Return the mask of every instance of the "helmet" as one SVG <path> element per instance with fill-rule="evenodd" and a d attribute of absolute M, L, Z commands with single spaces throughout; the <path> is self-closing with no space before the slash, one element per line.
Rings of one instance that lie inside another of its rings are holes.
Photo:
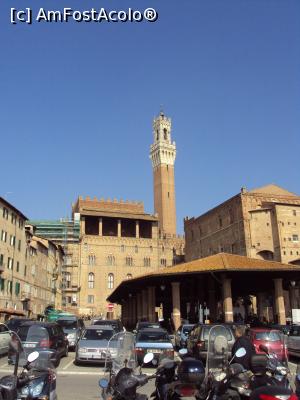
<path fill-rule="evenodd" d="M 205 375 L 205 369 L 202 362 L 193 358 L 184 358 L 186 359 L 182 360 L 178 368 L 178 376 L 181 382 L 186 383 L 195 383 L 200 384 L 203 382 Z"/>

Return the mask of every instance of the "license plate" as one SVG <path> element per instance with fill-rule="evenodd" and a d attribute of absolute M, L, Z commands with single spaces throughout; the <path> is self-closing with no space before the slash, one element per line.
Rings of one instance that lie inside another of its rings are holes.
<path fill-rule="evenodd" d="M 25 343 L 24 342 L 23 347 L 32 348 L 36 347 L 37 346 L 33 343 Z"/>
<path fill-rule="evenodd" d="M 163 350 L 159 349 L 147 349 L 147 352 L 150 353 L 162 353 Z"/>
<path fill-rule="evenodd" d="M 96 355 L 92 355 L 91 358 L 94 359 L 101 359 L 101 355 L 99 354 L 100 355 L 94 354 Z"/>

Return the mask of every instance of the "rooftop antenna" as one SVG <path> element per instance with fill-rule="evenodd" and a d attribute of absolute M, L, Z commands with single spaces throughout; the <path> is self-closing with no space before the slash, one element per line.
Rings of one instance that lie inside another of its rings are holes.
<path fill-rule="evenodd" d="M 160 115 L 163 116 L 164 116 L 163 106 L 161 103 L 160 108 Z"/>

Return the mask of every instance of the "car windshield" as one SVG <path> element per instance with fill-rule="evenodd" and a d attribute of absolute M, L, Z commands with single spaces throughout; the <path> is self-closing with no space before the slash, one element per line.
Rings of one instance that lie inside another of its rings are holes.
<path fill-rule="evenodd" d="M 81 338 L 83 340 L 108 340 L 112 337 L 113 333 L 113 330 L 92 329 L 86 329 L 88 330 L 85 330 Z"/>
<path fill-rule="evenodd" d="M 71 329 L 77 329 L 77 321 L 75 320 L 57 320 L 57 322 L 62 328 Z"/>
<path fill-rule="evenodd" d="M 101 325 L 112 326 L 115 330 L 118 329 L 118 323 L 117 321 L 115 322 L 104 320 L 98 320 L 93 323 L 93 325 Z"/>
<path fill-rule="evenodd" d="M 48 330 L 44 327 L 39 325 L 32 325 L 30 326 L 21 326 L 17 331 L 17 333 L 21 340 L 24 341 L 28 340 L 31 341 L 42 341 L 40 340 L 49 338 Z M 28 336 L 29 328 L 30 330 L 29 337 Z"/>
<path fill-rule="evenodd" d="M 261 341 L 266 341 L 270 342 L 281 341 L 280 336 L 278 332 L 270 331 L 266 331 L 264 332 L 256 332 L 255 335 L 255 339 Z"/>
<path fill-rule="evenodd" d="M 184 334 L 186 334 L 190 333 L 193 327 L 193 325 L 189 325 L 191 326 L 183 326 L 182 330 Z"/>
<path fill-rule="evenodd" d="M 138 342 L 170 342 L 170 340 L 167 333 L 163 332 L 145 332 L 141 331 L 138 336 L 137 339 Z"/>

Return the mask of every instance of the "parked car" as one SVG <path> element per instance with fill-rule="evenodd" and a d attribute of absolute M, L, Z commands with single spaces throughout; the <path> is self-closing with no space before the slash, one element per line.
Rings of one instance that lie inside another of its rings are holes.
<path fill-rule="evenodd" d="M 205 361 L 207 357 L 207 349 L 209 333 L 210 329 L 214 326 L 218 325 L 222 325 L 222 327 L 226 327 L 227 331 L 228 349 L 231 355 L 231 350 L 233 345 L 235 341 L 234 330 L 234 324 L 196 324 L 191 331 L 188 337 L 187 342 L 187 348 L 189 355 L 201 360 Z M 216 329 L 216 335 L 217 333 L 217 328 Z"/>
<path fill-rule="evenodd" d="M 272 324 L 274 325 L 269 325 L 268 328 L 281 331 L 283 334 L 288 335 L 289 335 L 290 331 L 292 327 L 292 325 L 284 325 Z"/>
<path fill-rule="evenodd" d="M 94 319 L 91 325 L 101 325 L 108 326 L 108 325 L 112 326 L 115 331 L 115 333 L 124 331 L 125 329 L 122 323 L 119 319 L 111 320 Z"/>
<path fill-rule="evenodd" d="M 289 335 L 287 339 L 287 345 L 289 354 L 296 357 L 300 357 L 300 325 L 292 325 L 292 327 L 289 333 Z"/>
<path fill-rule="evenodd" d="M 61 326 L 68 340 L 69 349 L 74 349 L 75 351 L 76 344 L 80 336 L 83 329 L 84 329 L 84 325 L 83 320 L 78 318 L 75 316 L 64 316 L 66 317 L 62 317 L 58 318 L 56 322 Z"/>
<path fill-rule="evenodd" d="M 141 321 L 137 322 L 135 330 L 132 332 L 137 333 L 140 331 L 140 330 L 150 328 L 157 329 L 161 329 L 159 322 L 158 322 Z"/>
<path fill-rule="evenodd" d="M 1 356 L 8 353 L 9 345 L 11 338 L 8 327 L 4 324 L 0 323 L 0 354 Z"/>
<path fill-rule="evenodd" d="M 82 334 L 77 343 L 76 348 L 75 364 L 79 364 L 83 362 L 104 362 L 106 357 L 106 353 L 108 342 L 115 333 L 115 331 L 111 325 L 92 325 L 87 327 L 83 330 Z"/>
<path fill-rule="evenodd" d="M 17 333 L 21 340 L 25 353 L 33 351 L 47 351 L 50 359 L 56 368 L 59 364 L 61 358 L 68 355 L 68 341 L 61 327 L 56 323 L 32 321 L 25 322 L 18 328 Z M 12 363 L 14 362 L 9 353 L 9 362 Z"/>
<path fill-rule="evenodd" d="M 10 318 L 6 323 L 6 324 L 9 329 L 10 330 L 16 332 L 20 325 L 28 321 L 33 321 L 33 319 L 25 318 Z"/>
<path fill-rule="evenodd" d="M 182 324 L 178 329 L 175 334 L 175 347 L 178 348 L 182 348 L 186 347 L 187 343 L 187 339 L 190 333 L 194 326 L 194 324 Z"/>
<path fill-rule="evenodd" d="M 167 331 L 163 329 L 159 328 L 146 328 L 141 330 L 137 333 L 136 340 L 135 349 L 137 356 L 137 360 L 139 364 L 142 364 L 144 356 L 148 352 L 154 353 L 154 358 L 157 362 L 163 358 L 174 358 L 174 349 L 170 338 Z"/>
<path fill-rule="evenodd" d="M 264 352 L 258 348 L 261 344 L 268 348 L 269 352 L 275 354 L 279 360 L 284 360 L 286 357 L 286 349 L 283 345 L 283 334 L 279 330 L 275 330 L 264 328 L 251 328 L 249 332 L 249 337 L 255 348 L 256 354 L 264 354 Z"/>

